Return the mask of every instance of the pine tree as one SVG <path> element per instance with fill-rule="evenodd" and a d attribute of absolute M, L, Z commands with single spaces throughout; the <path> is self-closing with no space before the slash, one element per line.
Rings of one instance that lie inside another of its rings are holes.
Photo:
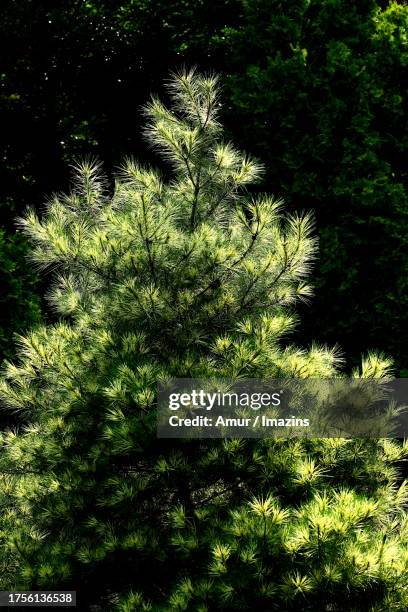
<path fill-rule="evenodd" d="M 131 611 L 302 610 L 405 610 L 408 603 L 407 488 L 398 475 L 398 465 L 407 455 L 407 446 L 388 440 L 331 439 L 301 440 L 157 440 L 155 407 L 157 383 L 173 377 L 340 377 L 341 360 L 337 350 L 315 345 L 305 351 L 284 340 L 296 323 L 293 305 L 312 294 L 306 279 L 317 248 L 310 216 L 284 216 L 282 203 L 267 195 L 250 196 L 247 188 L 261 176 L 262 166 L 223 140 L 219 120 L 219 88 L 215 77 L 186 72 L 173 77 L 168 85 L 174 107 L 170 111 L 155 98 L 146 106 L 146 136 L 166 161 L 172 180 L 129 160 L 122 166 L 112 194 L 97 162 L 78 164 L 71 193 L 52 197 L 42 220 L 31 211 L 20 223 L 33 242 L 32 258 L 41 269 L 53 269 L 55 281 L 48 298 L 60 317 L 57 324 L 41 327 L 19 339 L 19 364 L 7 363 L 1 383 L 2 402 L 18 414 L 19 428 L 1 435 L 1 589 L 77 589 L 82 609 Z M 390 362 L 369 354 L 355 376 L 380 378 L 389 374 Z"/>

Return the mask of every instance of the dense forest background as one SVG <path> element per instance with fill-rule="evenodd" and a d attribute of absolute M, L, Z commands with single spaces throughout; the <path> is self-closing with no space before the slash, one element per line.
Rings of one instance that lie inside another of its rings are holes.
<path fill-rule="evenodd" d="M 259 189 L 283 197 L 290 210 L 314 210 L 321 252 L 314 275 L 316 294 L 312 304 L 299 307 L 304 324 L 299 341 L 339 342 L 353 365 L 366 349 L 378 349 L 393 357 L 400 375 L 407 375 L 408 357 L 407 238 L 408 234 L 407 165 L 408 8 L 405 3 L 373 0 L 176 0 L 172 2 L 153 0 L 68 0 L 64 3 L 3 0 L 0 35 L 3 45 L 0 75 L 1 122 L 0 339 L 0 355 L 13 356 L 13 335 L 43 319 L 52 320 L 54 315 L 41 296 L 48 279 L 39 280 L 26 260 L 26 241 L 15 231 L 15 218 L 31 205 L 40 211 L 50 192 L 66 190 L 70 175 L 70 163 L 84 156 L 100 157 L 110 177 L 125 155 L 132 154 L 143 162 L 156 162 L 140 135 L 141 108 L 153 90 L 163 95 L 162 83 L 172 70 L 186 65 L 221 73 L 223 85 L 223 121 L 233 142 L 258 157 L 267 167 L 266 177 Z"/>

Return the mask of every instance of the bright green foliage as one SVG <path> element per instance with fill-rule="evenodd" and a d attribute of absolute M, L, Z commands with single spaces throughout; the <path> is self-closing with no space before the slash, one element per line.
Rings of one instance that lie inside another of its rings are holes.
<path fill-rule="evenodd" d="M 261 166 L 222 140 L 216 79 L 188 73 L 172 78 L 169 88 L 174 106 L 171 112 L 155 99 L 146 108 L 148 140 L 173 168 L 173 180 L 164 182 L 157 172 L 127 161 L 111 195 L 96 163 L 79 164 L 71 194 L 52 198 L 42 221 L 32 212 L 21 222 L 34 243 L 33 258 L 42 268 L 52 268 L 57 277 L 49 298 L 61 321 L 20 338 L 20 364 L 8 364 L 0 389 L 4 403 L 22 413 L 26 427 L 2 434 L 1 481 L 1 588 L 77 588 L 83 609 L 138 611 L 290 610 L 405 610 L 408 604 L 407 565 L 406 486 L 399 481 L 397 465 L 408 453 L 407 447 L 387 440 L 201 441 L 157 440 L 155 428 L 155 398 L 157 381 L 173 377 L 327 377 L 339 375 L 337 351 L 315 345 L 304 351 L 282 341 L 296 323 L 290 305 L 311 295 L 306 278 L 316 247 L 309 216 L 283 216 L 282 203 L 264 194 L 252 199 L 246 195 L 246 186 L 260 178 Z M 370 354 L 360 367 L 362 377 L 382 377 L 388 374 L 390 363 Z"/>
<path fill-rule="evenodd" d="M 14 333 L 23 331 L 41 320 L 39 299 L 35 292 L 37 281 L 36 277 L 27 264 L 27 242 L 21 235 L 7 235 L 5 231 L 0 228 L 0 285 L 2 290 L 0 296 L 0 361 L 6 356 L 10 358 L 14 353 L 12 339 Z"/>

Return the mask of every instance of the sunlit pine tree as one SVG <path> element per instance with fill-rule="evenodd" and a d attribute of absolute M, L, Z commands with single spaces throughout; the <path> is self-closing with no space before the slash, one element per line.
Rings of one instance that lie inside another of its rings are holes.
<path fill-rule="evenodd" d="M 304 610 L 407 610 L 407 489 L 398 476 L 397 464 L 407 455 L 407 447 L 388 440 L 161 440 L 156 437 L 156 383 L 174 377 L 266 378 L 339 376 L 341 361 L 336 350 L 313 344 L 308 350 L 295 347 L 287 337 L 296 325 L 294 305 L 312 294 L 307 278 L 317 249 L 310 216 L 287 216 L 282 203 L 269 195 L 250 196 L 249 188 L 262 173 L 261 165 L 224 140 L 219 118 L 219 88 L 215 77 L 186 72 L 173 77 L 167 85 L 173 104 L 169 110 L 156 97 L 145 107 L 147 140 L 164 159 L 165 176 L 130 159 L 123 165 L 112 190 L 95 162 L 77 164 L 71 192 L 51 197 L 41 220 L 31 211 L 20 223 L 33 243 L 32 258 L 41 270 L 51 270 L 54 280 L 48 297 L 60 320 L 20 337 L 18 364 L 7 363 L 0 387 L 3 405 L 19 422 L 18 429 L 1 434 L 0 497 L 1 589 L 77 589 L 81 609 L 133 611 Z M 357 377 L 383 377 L 388 375 L 391 363 L 372 354 L 364 359 Z"/>

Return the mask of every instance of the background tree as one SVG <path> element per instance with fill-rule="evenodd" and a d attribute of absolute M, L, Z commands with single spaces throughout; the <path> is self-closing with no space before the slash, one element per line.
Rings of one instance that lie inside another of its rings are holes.
<path fill-rule="evenodd" d="M 35 275 L 27 264 L 27 243 L 20 234 L 11 235 L 0 229 L 0 283 L 2 290 L 0 297 L 0 355 L 10 357 L 15 354 L 12 345 L 12 338 L 14 331 L 23 329 L 34 325 L 40 321 L 40 302 L 37 292 L 37 280 Z"/>
<path fill-rule="evenodd" d="M 290 209 L 316 209 L 321 255 L 316 281 L 318 294 L 313 309 L 303 309 L 304 338 L 315 338 L 332 343 L 338 338 L 355 361 L 365 347 L 380 348 L 392 354 L 407 374 L 408 319 L 407 286 L 407 218 L 408 212 L 406 156 L 407 146 L 408 8 L 406 3 L 338 0 L 298 0 L 282 3 L 276 0 L 244 0 L 242 4 L 244 11 L 237 28 L 226 28 L 222 44 L 231 50 L 232 63 L 228 64 L 229 128 L 238 142 L 261 156 L 267 163 L 266 187 L 284 197 Z"/>
<path fill-rule="evenodd" d="M 406 485 L 399 480 L 398 464 L 407 454 L 407 447 L 388 440 L 226 440 L 222 441 L 157 440 L 155 428 L 156 381 L 174 377 L 328 377 L 340 375 L 337 351 L 316 345 L 304 351 L 282 340 L 295 324 L 292 304 L 311 295 L 306 279 L 316 248 L 309 216 L 283 216 L 282 203 L 267 195 L 247 196 L 245 187 L 260 178 L 261 166 L 224 141 L 218 118 L 218 90 L 214 78 L 186 73 L 172 79 L 169 86 L 174 109 L 170 111 L 155 98 L 146 108 L 148 140 L 173 169 L 173 179 L 164 181 L 158 172 L 129 160 L 122 169 L 111 196 L 96 163 L 78 165 L 72 192 L 51 198 L 42 220 L 32 210 L 21 223 L 34 244 L 32 255 L 37 265 L 54 270 L 55 282 L 48 296 L 61 320 L 20 338 L 19 365 L 8 364 L 1 385 L 2 400 L 19 413 L 20 429 L 1 434 L 1 588 L 77 588 L 82 609 L 119 610 L 290 610 L 405 610 L 408 603 Z M 361 365 L 362 377 L 386 377 L 391 363 L 372 354 Z"/>

